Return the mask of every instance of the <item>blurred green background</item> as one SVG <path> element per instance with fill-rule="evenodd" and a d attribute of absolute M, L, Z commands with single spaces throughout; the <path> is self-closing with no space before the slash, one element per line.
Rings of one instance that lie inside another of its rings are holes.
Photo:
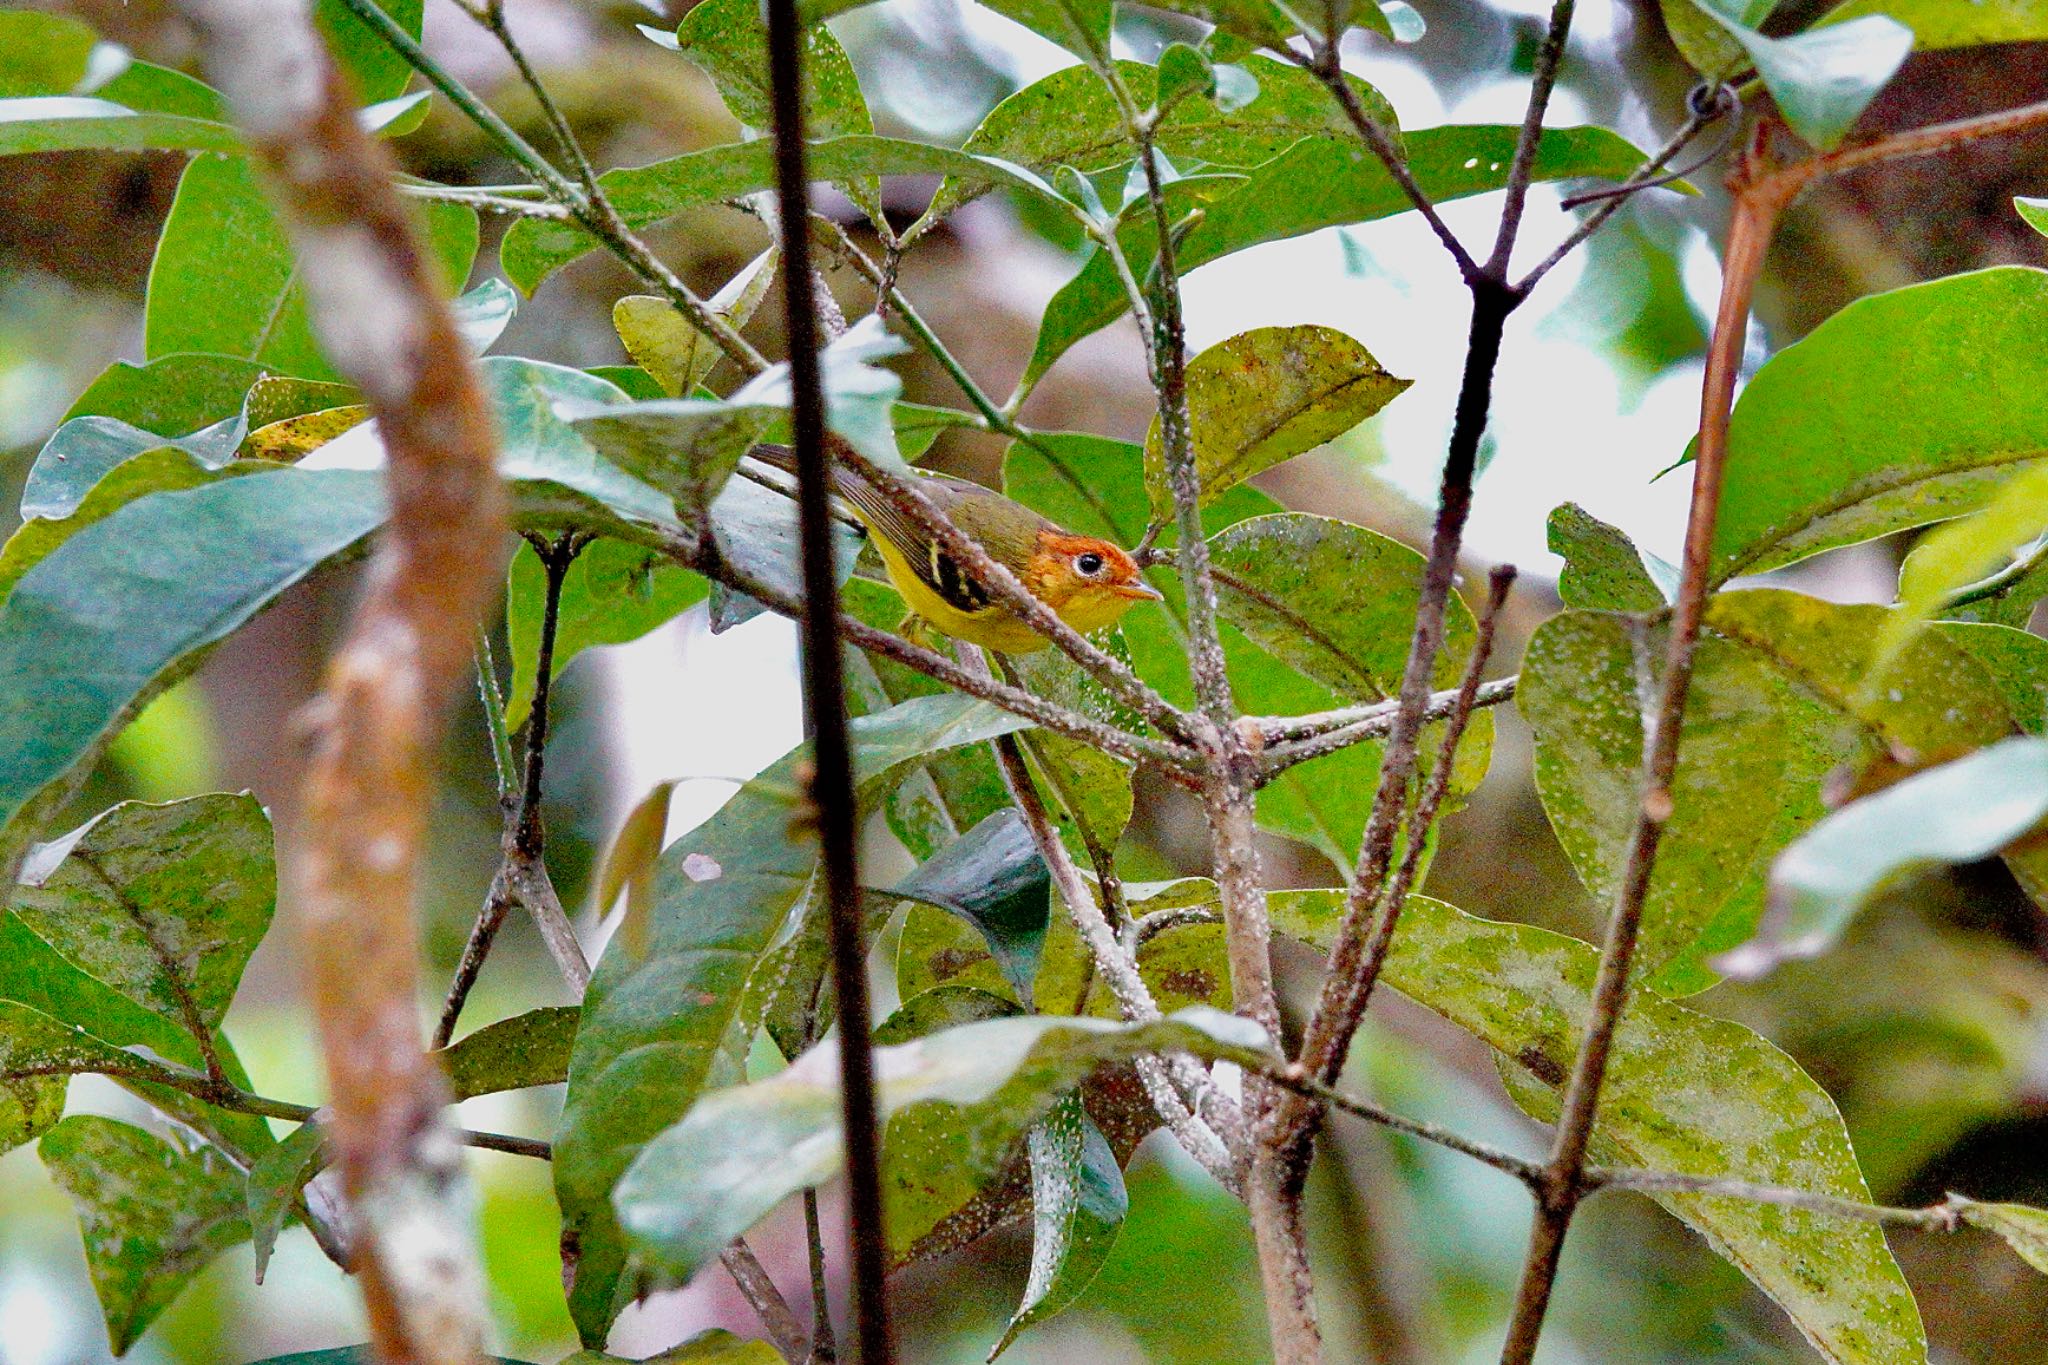
<path fill-rule="evenodd" d="M 1761 1029 L 1800 1059 L 1840 1102 L 1879 1200 L 2048 1198 L 2048 924 L 1995 866 L 1902 887 L 1834 956 L 1696 1002 Z M 1528 630 L 1552 610 L 1542 516 L 1574 498 L 1667 557 L 1676 548 L 1684 475 L 1652 483 L 1691 433 L 1723 204 L 1710 169 L 1697 196 L 1646 194 L 1549 283 L 1511 332 L 1471 539 L 1472 568 L 1507 560 L 1525 569 L 1494 669 L 1511 673 Z M 1282 500 L 1418 540 L 1445 435 L 1464 328 L 1464 294 L 1425 231 L 1401 220 L 1264 247 L 1194 274 L 1188 285 L 1192 346 L 1262 323 L 1323 321 L 1357 335 L 1416 389 L 1359 432 L 1262 480 Z M 1431 1365 L 1493 1359 L 1526 1232 L 1526 1199 L 1507 1178 L 1443 1152 L 1340 1123 L 1314 1170 L 1311 1217 L 1333 1359 Z M 696 612 L 643 642 L 586 656 L 564 675 L 549 773 L 550 864 L 566 896 L 587 886 L 592 850 L 653 782 L 681 776 L 673 834 L 797 738 L 790 632 L 766 620 L 713 640 Z M 176 154 L 15 158 L 0 178 L 0 474 L 11 488 L 73 397 L 113 358 L 137 358 L 150 252 L 184 160 Z M 2048 193 L 2048 149 L 2036 138 L 1835 181 L 1795 210 L 1772 254 L 1752 363 L 1862 293 L 1996 262 L 2041 263 L 2044 244 L 2011 214 L 2011 195 Z M 1132 1213 L 1112 1260 L 1077 1310 L 1025 1336 L 1009 1357 L 1025 1365 L 1076 1362 L 1245 1365 L 1265 1358 L 1256 1272 L 1242 1211 L 1156 1138 L 1131 1170 Z M 344 572 L 300 589 L 146 713 L 116 746 L 76 808 L 248 787 L 271 806 L 287 854 L 295 825 L 290 714 L 307 698 L 351 595 Z M 1596 1199 L 1571 1242 L 1543 1361 L 1746 1362 L 1809 1358 L 1778 1313 L 1688 1232 L 1633 1195 Z M 511 0 L 510 20 L 602 164 L 637 163 L 736 135 L 706 82 L 633 31 L 659 4 Z M 894 0 L 836 21 L 884 132 L 957 142 L 1002 95 L 1067 59 L 1006 21 L 948 0 Z M 992 391 L 1006 391 L 1028 351 L 1040 306 L 1075 260 L 1056 228 L 991 198 L 922 244 L 904 264 L 904 287 Z M 219 1259 L 129 1355 L 145 1362 L 234 1362 L 363 1339 L 353 1287 L 294 1229 L 258 1287 L 246 1246 Z M 1529 779 L 1527 734 L 1506 707 L 1492 776 L 1449 827 L 1430 890 L 1472 911 L 1597 936 L 1596 913 L 1552 841 Z M 81 1365 L 108 1357 L 70 1209 L 26 1147 L 0 1159 L 0 1365 Z M 1519 119 L 1540 7 L 1417 0 L 1430 32 L 1410 49 L 1358 44 L 1355 69 L 1382 87 L 1408 126 Z M 2048 1361 L 2048 1286 L 1987 1237 L 1894 1234 L 1942 1361 Z M 547 1170 L 532 1161 L 480 1152 L 473 1159 L 501 1350 L 538 1361 L 569 1351 Z M 1483 1047 L 1392 999 L 1356 1052 L 1350 1082 L 1413 1114 L 1533 1152 L 1539 1135 L 1504 1102 Z M 1678 120 L 1689 79 L 1652 4 L 1582 0 L 1553 123 L 1601 122 L 1648 146 Z M 470 706 L 451 740 L 425 910 L 433 976 L 449 972 L 494 865 L 497 818 L 480 715 Z M 1017 1229 L 903 1277 L 899 1306 L 910 1361 L 980 1361 L 1021 1289 L 1029 1240 Z M 295 975 L 288 909 L 250 971 L 228 1025 L 262 1093 L 317 1104 L 322 1084 Z M 2048 96 L 2048 52 L 2003 48 L 1913 58 L 1865 126 L 1911 126 Z M 1076 348 L 1023 413 L 1032 424 L 1138 436 L 1150 411 L 1134 335 L 1120 326 Z M 543 286 L 496 348 L 579 365 L 620 361 L 608 307 L 629 280 L 594 256 Z M 706 1325 L 750 1331 L 745 1307 L 717 1273 L 628 1315 L 613 1348 L 644 1355 Z M 693 285 L 713 290 L 762 245 L 758 222 L 709 209 L 664 230 L 656 244 Z M 559 980 L 526 924 L 512 922 L 469 1009 L 470 1024 L 563 998 Z M 486 36 L 444 0 L 429 0 L 428 47 L 528 129 L 536 115 Z M 59 6 L 153 61 L 190 66 L 192 39 L 162 0 L 80 0 Z M 511 179 L 474 132 L 443 108 L 396 146 L 410 169 L 461 184 Z M 1134 874 L 1200 869 L 1202 833 L 1194 810 L 1166 790 L 1147 792 L 1126 862 Z M 1825 556 L 1792 581 L 1837 601 L 1887 598 L 1901 544 Z M 471 1101 L 471 1125 L 544 1135 L 557 1094 Z M 779 1280 L 802 1301 L 802 1226 L 784 1211 L 755 1240 Z M 1276 884 L 1328 883 L 1333 871 L 1302 847 L 1267 848 Z M 1183 23 L 1131 11 L 1118 32 L 1132 56 L 1150 57 Z M 1000 448 L 965 436 L 940 448 L 938 462 L 988 477 Z M 107 1084 L 77 1082 L 71 1108 L 140 1117 L 137 1103 Z M 1539 188 L 1527 240 L 1542 251 L 1570 222 Z M 922 357 L 903 363 L 910 398 L 954 401 Z M 1451 222 L 1476 240 L 1497 208 L 1491 197 L 1453 206 Z M 1294 1006 L 1314 985 L 1305 954 L 1280 964 Z M 891 202 L 913 216 L 930 186 L 903 185 Z M 772 308 L 754 329 L 774 347 Z"/>

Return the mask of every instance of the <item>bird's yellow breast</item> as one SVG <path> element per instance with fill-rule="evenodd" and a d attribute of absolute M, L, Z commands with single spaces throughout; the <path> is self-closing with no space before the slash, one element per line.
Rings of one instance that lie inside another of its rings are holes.
<path fill-rule="evenodd" d="M 870 537 L 892 583 L 911 610 L 942 634 L 1006 654 L 1025 654 L 1045 647 L 1049 641 L 1003 607 L 993 606 L 974 612 L 966 612 L 946 601 L 919 576 L 899 550 L 885 537 L 878 535 Z"/>

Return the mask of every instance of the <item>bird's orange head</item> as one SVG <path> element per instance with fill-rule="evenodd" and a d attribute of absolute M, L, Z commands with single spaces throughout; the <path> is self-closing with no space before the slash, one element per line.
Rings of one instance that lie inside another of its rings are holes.
<path fill-rule="evenodd" d="M 1084 633 L 1112 626 L 1136 601 L 1159 600 L 1162 595 L 1145 581 L 1140 567 L 1129 553 L 1108 540 L 1043 529 L 1021 576 L 1027 587 L 1070 625 Z"/>

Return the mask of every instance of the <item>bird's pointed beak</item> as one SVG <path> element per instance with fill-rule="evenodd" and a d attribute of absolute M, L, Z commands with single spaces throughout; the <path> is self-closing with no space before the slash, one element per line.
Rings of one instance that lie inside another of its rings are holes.
<path fill-rule="evenodd" d="M 1118 585 L 1117 591 L 1120 595 L 1138 600 L 1162 601 L 1163 595 L 1142 578 L 1131 582 Z"/>

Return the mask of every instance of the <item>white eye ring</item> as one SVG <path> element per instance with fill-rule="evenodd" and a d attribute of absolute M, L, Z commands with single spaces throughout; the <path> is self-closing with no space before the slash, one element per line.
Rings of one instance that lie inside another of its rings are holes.
<path fill-rule="evenodd" d="M 1093 577 L 1099 575 L 1105 567 L 1105 561 L 1100 554 L 1091 551 L 1078 554 L 1073 561 L 1076 571 L 1084 577 Z"/>

